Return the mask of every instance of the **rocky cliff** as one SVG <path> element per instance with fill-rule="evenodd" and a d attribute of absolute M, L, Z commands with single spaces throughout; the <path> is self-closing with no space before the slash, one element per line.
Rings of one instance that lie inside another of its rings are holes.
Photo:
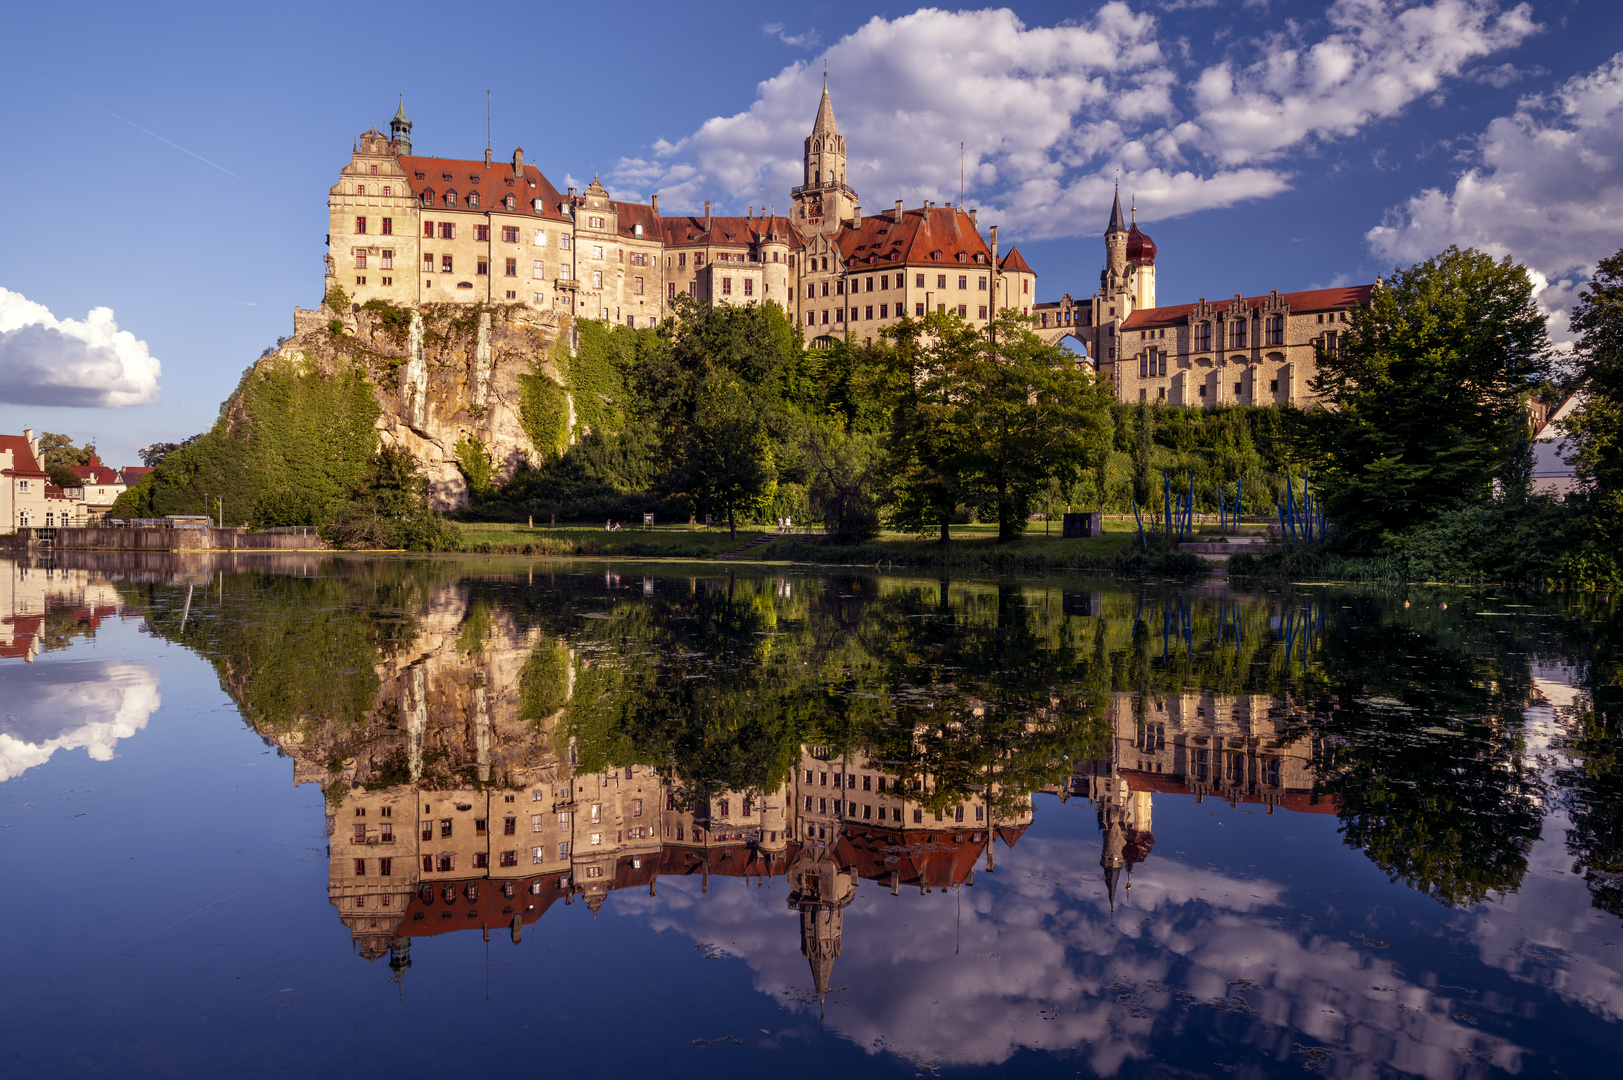
<path fill-rule="evenodd" d="M 535 443 L 566 442 L 572 422 L 566 414 L 555 426 L 532 414 L 536 407 L 525 408 L 524 380 L 544 379 L 557 386 L 566 411 L 573 413 L 566 393 L 561 392 L 566 373 L 559 342 L 567 342 L 572 329 L 570 315 L 535 311 L 522 305 L 426 305 L 409 310 L 374 303 L 358 310 L 295 309 L 295 333 L 255 366 L 320 370 L 326 376 L 356 367 L 373 387 L 380 412 L 375 424 L 382 444 L 410 451 L 428 477 L 434 508 L 450 509 L 466 505 L 469 498 L 468 472 L 481 468 L 470 456 L 487 455 L 492 481 L 501 482 L 526 465 L 561 449 Z"/>

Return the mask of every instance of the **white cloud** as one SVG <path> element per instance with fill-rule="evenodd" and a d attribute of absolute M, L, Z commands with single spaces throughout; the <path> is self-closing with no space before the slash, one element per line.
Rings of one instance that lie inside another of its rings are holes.
<path fill-rule="evenodd" d="M 48 760 L 57 749 L 86 749 L 91 760 L 111 761 L 117 741 L 144 729 L 161 702 L 156 670 L 136 663 L 104 661 L 71 661 L 0 668 L 0 700 L 7 702 L 0 712 L 0 781 L 8 780 Z"/>
<path fill-rule="evenodd" d="M 1321 41 L 1305 41 L 1293 22 L 1267 41 L 1231 41 L 1201 69 L 1191 69 L 1182 41 L 1162 38 L 1155 16 L 1114 0 L 1078 22 L 1053 27 L 1027 26 L 1007 8 L 966 11 L 921 10 L 895 19 L 875 17 L 810 60 L 793 64 L 759 85 L 755 102 L 745 112 L 711 119 L 684 138 L 656 143 L 651 154 L 622 161 L 611 181 L 625 195 L 656 191 L 670 208 L 697 209 L 706 197 L 740 212 L 746 205 L 788 207 L 788 190 L 801 182 L 801 144 L 815 113 L 825 62 L 841 132 L 848 138 L 850 183 L 874 209 L 895 200 L 954 202 L 960 184 L 960 141 L 968 204 L 987 208 L 999 224 L 1028 237 L 1087 235 L 1100 229 L 1117 176 L 1147 221 L 1270 195 L 1290 187 L 1292 175 L 1283 155 L 1312 141 L 1346 137 L 1436 91 L 1476 60 L 1517 43 L 1537 30 L 1525 4 L 1505 10 L 1496 0 L 1336 0 L 1327 11 L 1329 31 Z M 782 36 L 775 22 L 762 30 Z"/>
<path fill-rule="evenodd" d="M 1493 119 L 1478 140 L 1475 163 L 1457 179 L 1451 191 L 1431 187 L 1412 197 L 1366 236 L 1377 255 L 1403 263 L 1424 258 L 1451 244 L 1470 245 L 1498 255 L 1509 254 L 1529 267 L 1540 290 L 1540 300 L 1553 315 L 1552 331 L 1561 336 L 1566 315 L 1598 260 L 1623 248 L 1623 52 L 1593 71 L 1572 78 L 1551 93 L 1522 98 L 1513 114 Z"/>
<path fill-rule="evenodd" d="M 778 38 L 782 42 L 792 47 L 809 49 L 814 48 L 821 43 L 821 37 L 814 27 L 799 34 L 785 34 L 785 26 L 781 23 L 769 23 L 762 26 L 762 30 L 764 34 Z"/>
<path fill-rule="evenodd" d="M 112 408 L 145 404 L 157 397 L 160 362 L 149 354 L 147 343 L 118 328 L 111 308 L 93 307 L 84 320 L 58 319 L 43 305 L 30 301 L 19 293 L 0 287 L 0 402 L 23 405 L 96 407 Z"/>

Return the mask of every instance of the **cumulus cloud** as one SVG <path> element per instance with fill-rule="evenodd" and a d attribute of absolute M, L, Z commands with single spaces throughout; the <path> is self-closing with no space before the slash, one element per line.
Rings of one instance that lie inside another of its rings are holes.
<path fill-rule="evenodd" d="M 0 710 L 0 781 L 8 780 L 48 760 L 56 750 L 85 749 L 92 760 L 111 761 L 116 743 L 142 730 L 161 703 L 156 670 L 136 663 L 104 661 L 69 661 L 0 668 L 0 700 L 7 702 Z"/>
<path fill-rule="evenodd" d="M 1524 97 L 1512 114 L 1492 120 L 1477 141 L 1475 159 L 1450 190 L 1430 187 L 1407 200 L 1366 236 L 1380 256 L 1402 263 L 1424 258 L 1451 244 L 1471 245 L 1498 255 L 1509 254 L 1533 270 L 1543 304 L 1552 314 L 1552 332 L 1561 337 L 1567 314 L 1598 260 L 1623 248 L 1623 52 L 1594 70 L 1571 78 L 1552 92 Z"/>
<path fill-rule="evenodd" d="M 1285 154 L 1313 142 L 1348 136 L 1438 90 L 1478 59 L 1524 40 L 1537 29 L 1525 4 L 1506 9 L 1494 0 L 1337 0 L 1327 9 L 1325 37 L 1311 42 L 1293 22 L 1265 41 L 1230 41 L 1203 67 L 1186 60 L 1184 42 L 1163 38 L 1155 15 L 1113 0 L 1080 21 L 1052 27 L 1027 26 L 1009 9 L 966 11 L 921 10 L 897 19 L 874 18 L 812 59 L 791 65 L 761 84 L 747 111 L 711 119 L 683 138 L 655 143 L 651 154 L 623 160 L 610 179 L 617 193 L 630 197 L 656 191 L 671 208 L 697 208 L 706 197 L 740 210 L 747 204 L 787 210 L 788 188 L 801 183 L 802 140 L 810 128 L 826 63 L 838 121 L 849 147 L 849 183 L 875 205 L 957 200 L 961 173 L 969 203 L 987 208 L 1017 234 L 1041 237 L 1091 234 L 1099 230 L 1116 181 L 1137 197 L 1143 218 L 1154 219 L 1276 194 L 1293 182 Z"/>
<path fill-rule="evenodd" d="M 25 405 L 115 408 L 149 403 L 157 397 L 160 362 L 150 355 L 147 344 L 128 332 L 119 330 L 111 308 L 95 307 L 84 320 L 58 319 L 43 305 L 30 301 L 19 293 L 0 287 L 0 402 Z"/>

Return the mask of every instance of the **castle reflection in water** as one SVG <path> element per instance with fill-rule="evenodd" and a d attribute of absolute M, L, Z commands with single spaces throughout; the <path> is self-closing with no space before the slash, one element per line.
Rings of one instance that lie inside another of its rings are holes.
<path fill-rule="evenodd" d="M 973 886 L 976 870 L 995 871 L 997 841 L 1012 847 L 1032 822 L 1034 792 L 1008 793 L 992 782 L 950 806 L 923 805 L 932 777 L 902 782 L 874 760 L 804 744 L 789 778 L 767 795 L 724 791 L 696 801 L 687 784 L 644 763 L 590 771 L 578 767 L 576 746 L 557 732 L 563 707 L 538 722 L 519 718 L 520 670 L 541 650 L 555 650 L 563 701 L 568 701 L 585 660 L 562 643 L 498 624 L 474 655 L 451 646 L 465 611 L 455 604 L 423 620 L 415 644 L 385 664 L 382 697 L 373 713 L 384 731 L 361 757 L 338 761 L 320 738 L 281 742 L 295 761 L 296 781 L 319 783 L 328 794 L 329 897 L 362 956 L 405 972 L 414 939 L 463 931 L 507 933 L 515 943 L 556 904 L 584 903 L 595 915 L 613 890 L 638 890 L 657 896 L 660 878 L 696 878 L 702 894 L 713 876 L 765 882 L 784 878 L 817 994 L 826 993 L 842 944 L 843 912 L 863 881 L 896 894 Z M 1109 699 L 1110 749 L 1103 757 L 1076 763 L 1067 779 L 1040 792 L 1094 804 L 1102 837 L 1100 888 L 1111 904 L 1154 848 L 1152 805 L 1155 795 L 1213 798 L 1302 812 L 1335 813 L 1335 802 L 1312 793 L 1325 748 L 1319 741 L 1288 738 L 1288 719 L 1269 696 L 1119 694 Z"/>

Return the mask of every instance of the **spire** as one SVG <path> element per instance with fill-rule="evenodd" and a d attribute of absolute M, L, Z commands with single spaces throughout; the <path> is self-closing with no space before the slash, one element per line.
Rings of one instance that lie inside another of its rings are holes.
<path fill-rule="evenodd" d="M 404 112 L 402 89 L 396 114 L 390 123 L 391 139 L 396 145 L 397 153 L 408 157 L 412 152 L 411 137 L 412 123 Z"/>
<path fill-rule="evenodd" d="M 837 134 L 837 127 L 827 86 L 827 77 L 825 72 L 823 90 L 813 130 L 814 135 L 818 133 Z"/>
<path fill-rule="evenodd" d="M 1123 233 L 1128 230 L 1124 221 L 1119 196 L 1119 181 L 1115 193 L 1110 221 L 1105 232 L 1107 236 L 1116 233 Z"/>

